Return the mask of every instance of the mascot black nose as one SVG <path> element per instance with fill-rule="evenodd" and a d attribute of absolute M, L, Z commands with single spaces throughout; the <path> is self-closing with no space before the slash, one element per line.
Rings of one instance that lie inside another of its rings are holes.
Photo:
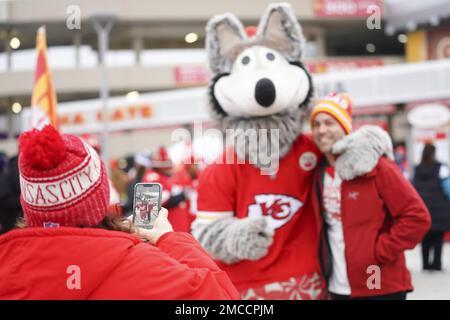
<path fill-rule="evenodd" d="M 272 105 L 275 100 L 276 96 L 276 92 L 275 87 L 272 81 L 266 78 L 262 78 L 256 83 L 255 90 L 255 98 L 258 103 L 259 104 L 264 107 L 268 107 Z"/>

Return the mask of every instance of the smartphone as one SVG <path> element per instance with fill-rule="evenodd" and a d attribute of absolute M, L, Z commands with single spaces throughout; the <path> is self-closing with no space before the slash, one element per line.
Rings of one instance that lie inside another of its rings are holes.
<path fill-rule="evenodd" d="M 134 188 L 133 216 L 133 223 L 138 227 L 149 229 L 153 228 L 154 223 L 156 219 L 161 208 L 161 202 L 162 188 L 161 184 L 157 183 L 137 183 Z"/>

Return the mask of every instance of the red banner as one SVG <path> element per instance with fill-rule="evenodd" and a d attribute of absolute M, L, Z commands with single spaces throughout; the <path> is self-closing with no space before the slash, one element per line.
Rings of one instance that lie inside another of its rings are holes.
<path fill-rule="evenodd" d="M 396 110 L 396 106 L 394 105 L 377 105 L 379 106 L 359 107 L 354 107 L 352 113 L 353 116 L 376 115 L 388 115 L 393 114 Z"/>
<path fill-rule="evenodd" d="M 203 65 L 198 65 L 196 66 L 179 66 L 175 67 L 174 72 L 175 81 L 177 86 L 200 85 L 207 84 L 211 76 L 209 70 Z"/>
<path fill-rule="evenodd" d="M 383 59 L 359 59 L 349 60 L 341 59 L 343 60 L 319 61 L 314 61 L 306 62 L 306 64 L 311 73 L 315 73 L 336 72 L 352 70 L 362 68 L 372 67 L 385 65 Z"/>
<path fill-rule="evenodd" d="M 376 125 L 382 128 L 386 131 L 388 131 L 388 122 L 386 118 L 382 119 L 383 118 L 374 118 L 372 119 L 354 119 L 353 121 L 352 130 L 356 130 L 362 126 L 365 125 Z"/>
<path fill-rule="evenodd" d="M 347 18 L 351 17 L 356 18 L 367 17 L 371 14 L 367 12 L 368 7 L 374 5 L 379 7 L 381 13 L 382 5 L 382 0 L 314 0 L 313 7 L 314 12 L 315 16 L 322 17 L 342 17 Z"/>

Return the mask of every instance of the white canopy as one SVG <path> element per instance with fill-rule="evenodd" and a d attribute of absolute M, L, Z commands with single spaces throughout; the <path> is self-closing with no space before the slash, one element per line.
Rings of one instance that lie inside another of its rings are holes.
<path fill-rule="evenodd" d="M 385 30 L 389 35 L 402 30 L 414 31 L 418 25 L 430 25 L 434 26 L 438 25 L 440 20 L 450 17 L 450 0 L 384 0 L 384 17 L 386 21 L 386 26 Z"/>

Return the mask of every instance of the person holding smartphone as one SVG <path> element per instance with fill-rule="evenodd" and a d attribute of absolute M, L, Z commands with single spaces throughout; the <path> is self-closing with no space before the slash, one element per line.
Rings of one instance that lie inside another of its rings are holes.
<path fill-rule="evenodd" d="M 313 140 L 325 156 L 314 173 L 313 198 L 313 208 L 316 214 L 320 233 L 320 241 L 319 256 L 323 273 L 332 299 L 340 300 L 353 299 L 406 299 L 406 294 L 413 289 L 409 272 L 406 268 L 404 250 L 415 248 L 430 227 L 430 215 L 425 205 L 409 181 L 405 179 L 397 165 L 387 157 L 381 157 L 374 169 L 367 174 L 359 177 L 339 176 L 335 167 L 339 165 L 339 159 L 334 155 L 346 142 L 345 136 L 350 133 L 352 124 L 351 113 L 351 100 L 347 94 L 331 94 L 318 102 L 313 108 L 310 119 Z M 369 137 L 364 143 L 369 147 L 373 144 Z M 345 170 L 338 171 L 346 175 Z"/>
<path fill-rule="evenodd" d="M 204 299 L 239 299 L 239 295 L 226 273 L 221 270 L 189 233 L 174 232 L 167 218 L 169 212 L 162 207 L 152 230 L 137 229 L 130 221 L 108 213 L 109 199 L 109 186 L 107 173 L 104 165 L 95 151 L 79 138 L 73 135 L 61 135 L 49 124 L 40 131 L 35 129 L 22 134 L 19 141 L 19 165 L 22 209 L 24 213 L 24 221 L 18 224 L 18 228 L 0 236 L 0 299 Z"/>

